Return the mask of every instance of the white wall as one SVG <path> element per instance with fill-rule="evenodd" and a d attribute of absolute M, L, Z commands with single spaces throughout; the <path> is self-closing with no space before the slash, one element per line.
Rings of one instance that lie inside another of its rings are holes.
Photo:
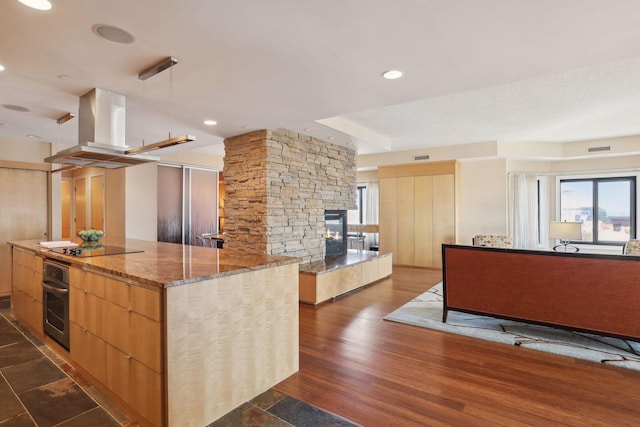
<path fill-rule="evenodd" d="M 498 143 L 494 141 L 463 144 L 453 146 L 431 147 L 420 150 L 416 150 L 396 152 L 388 152 L 375 154 L 361 155 L 357 156 L 357 166 L 359 170 L 369 168 L 376 168 L 383 165 L 397 165 L 413 163 L 419 163 L 415 160 L 415 156 L 429 155 L 429 161 L 455 160 L 479 158 L 490 158 L 498 156 Z"/>
<path fill-rule="evenodd" d="M 0 160 L 35 163 L 43 163 L 43 159 L 51 155 L 51 144 L 47 143 L 30 140 L 18 140 L 4 137 L 0 137 Z"/>
<path fill-rule="evenodd" d="M 456 244 L 471 244 L 473 236 L 477 234 L 507 234 L 508 223 L 507 212 L 507 172 L 505 159 L 489 159 L 487 160 L 466 160 L 460 162 L 460 171 L 458 219 L 459 228 L 456 238 Z"/>
<path fill-rule="evenodd" d="M 157 175 L 157 163 L 147 163 L 131 167 L 125 168 L 126 174 L 125 183 L 126 187 L 125 202 L 125 234 L 127 238 L 157 241 L 157 203 L 158 191 L 157 184 L 158 180 Z"/>
<path fill-rule="evenodd" d="M 222 156 L 202 152 L 192 151 L 187 151 L 170 154 L 172 155 L 161 156 L 161 163 L 171 163 L 189 166 L 202 166 L 221 171 L 223 170 L 224 162 Z"/>

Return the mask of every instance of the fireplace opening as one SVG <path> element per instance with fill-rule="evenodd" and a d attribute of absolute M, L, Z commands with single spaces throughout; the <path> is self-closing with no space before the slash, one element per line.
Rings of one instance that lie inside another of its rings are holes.
<path fill-rule="evenodd" d="M 339 255 L 347 252 L 347 210 L 325 210 L 325 230 L 326 252 L 326 257 Z"/>

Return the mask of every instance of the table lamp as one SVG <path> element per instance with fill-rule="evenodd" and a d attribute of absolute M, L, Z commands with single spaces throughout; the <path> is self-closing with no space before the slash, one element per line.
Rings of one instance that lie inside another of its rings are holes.
<path fill-rule="evenodd" d="M 553 251 L 559 251 L 560 246 L 564 248 L 564 252 L 568 252 L 568 248 L 572 248 L 572 252 L 579 252 L 579 248 L 575 246 L 569 245 L 570 241 L 582 240 L 582 224 L 579 222 L 567 222 L 551 221 L 549 224 L 549 237 L 551 238 L 560 240 L 560 244 L 553 247 Z"/>

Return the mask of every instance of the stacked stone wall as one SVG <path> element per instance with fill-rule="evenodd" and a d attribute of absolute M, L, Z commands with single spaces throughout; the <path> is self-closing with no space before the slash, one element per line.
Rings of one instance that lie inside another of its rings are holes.
<path fill-rule="evenodd" d="M 225 200 L 225 247 L 283 255 L 298 256 L 308 262 L 323 259 L 325 254 L 324 227 L 324 210 L 356 209 L 356 154 L 354 150 L 284 129 L 258 131 L 225 140 L 224 174 L 226 195 Z"/>

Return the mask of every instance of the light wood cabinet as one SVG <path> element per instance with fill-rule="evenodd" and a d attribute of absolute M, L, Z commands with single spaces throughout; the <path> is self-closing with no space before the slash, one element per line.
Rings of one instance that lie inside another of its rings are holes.
<path fill-rule="evenodd" d="M 105 344 L 105 324 L 106 320 L 104 294 L 104 277 L 99 275 L 87 273 L 79 268 L 73 267 L 70 270 L 69 316 L 70 322 L 70 345 L 72 358 L 90 374 L 103 384 L 106 379 Z"/>
<path fill-rule="evenodd" d="M 72 358 L 90 374 L 103 384 L 106 384 L 106 364 L 105 341 L 91 332 L 86 328 L 84 328 L 72 321 L 70 324 L 70 345 Z"/>
<path fill-rule="evenodd" d="M 326 271 L 315 271 L 311 264 L 301 264 L 299 270 L 299 300 L 305 303 L 318 304 L 389 276 L 392 272 L 391 254 L 380 253 L 380 254 L 364 261 Z"/>
<path fill-rule="evenodd" d="M 380 251 L 393 252 L 393 264 L 437 268 L 442 268 L 441 249 L 442 243 L 455 243 L 455 192 L 457 165 L 456 161 L 379 167 L 380 206 Z"/>
<path fill-rule="evenodd" d="M 109 276 L 95 273 L 72 267 L 70 273 L 70 285 L 71 357 L 83 368 L 133 409 L 154 425 L 162 425 L 163 391 L 163 356 L 161 312 L 161 289 L 153 290 Z"/>
<path fill-rule="evenodd" d="M 43 334 L 42 278 L 43 270 L 43 259 L 30 252 L 14 247 L 12 251 L 12 269 L 13 273 L 12 284 L 12 296 L 11 301 L 13 314 L 33 330 L 41 335 Z"/>
<path fill-rule="evenodd" d="M 160 323 L 141 315 L 129 308 L 106 301 L 106 313 L 109 320 L 106 326 L 105 339 L 108 343 L 128 354 L 157 372 L 162 374 L 161 327 Z"/>
<path fill-rule="evenodd" d="M 434 253 L 438 250 L 433 246 L 435 245 L 433 237 L 434 233 L 433 219 L 434 215 L 433 210 L 433 176 L 419 176 L 415 178 L 414 201 L 414 210 L 416 219 L 414 230 L 414 237 L 415 253 L 413 265 L 424 267 L 428 267 L 432 266 Z"/>
<path fill-rule="evenodd" d="M 415 256 L 415 222 L 416 222 L 414 193 L 415 193 L 415 177 L 398 177 L 396 198 L 398 219 L 397 222 L 397 238 L 398 242 L 397 246 L 396 259 L 397 264 L 406 265 L 413 265 Z"/>
<path fill-rule="evenodd" d="M 398 211 L 397 196 L 398 182 L 397 178 L 379 179 L 379 249 L 385 252 L 389 252 L 393 254 L 394 262 L 398 252 Z"/>
<path fill-rule="evenodd" d="M 106 384 L 109 389 L 120 397 L 155 426 L 163 426 L 163 400 L 162 375 L 140 362 L 131 355 L 109 344 L 106 344 L 106 361 L 107 373 Z"/>
<path fill-rule="evenodd" d="M 131 273 L 118 261 L 101 266 L 103 259 L 69 258 L 69 314 L 70 352 L 54 345 L 53 350 L 58 353 L 142 426 L 201 426 L 210 424 L 236 407 L 262 393 L 296 372 L 299 367 L 298 262 L 285 257 L 255 263 L 256 268 L 240 268 L 226 259 L 211 267 L 209 273 L 175 286 L 166 286 L 163 276 L 174 277 L 172 271 L 183 272 L 186 265 L 203 265 L 212 262 L 210 257 L 196 251 L 187 259 L 180 259 L 178 255 L 184 255 L 185 247 L 161 243 L 147 242 L 144 253 L 130 259 L 132 264 L 141 256 L 148 260 L 166 259 L 178 263 L 161 273 Z M 14 304 L 23 324 L 33 332 L 42 331 L 42 291 L 31 283 L 41 284 L 43 259 L 60 260 L 59 255 L 37 249 L 35 241 L 9 242 L 16 255 L 11 255 Z M 343 278 L 354 285 L 360 276 L 372 279 L 375 269 L 372 264 L 371 269 L 347 272 Z M 37 321 L 24 319 L 30 312 L 39 316 Z M 28 309 L 33 302 L 41 304 L 37 309 Z M 129 258 L 119 259 L 128 265 Z"/>

